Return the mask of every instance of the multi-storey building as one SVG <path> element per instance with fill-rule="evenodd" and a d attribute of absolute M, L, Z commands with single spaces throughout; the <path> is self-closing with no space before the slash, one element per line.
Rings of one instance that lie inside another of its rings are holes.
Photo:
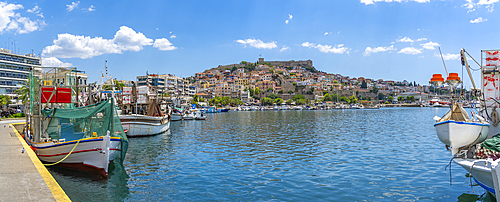
<path fill-rule="evenodd" d="M 31 68 L 35 68 L 35 71 L 41 72 L 41 57 L 36 57 L 32 54 L 28 54 L 24 55 L 11 53 L 10 50 L 0 48 L 0 94 L 4 95 L 8 95 L 11 97 L 16 97 L 15 91 L 27 82 L 27 81 Z M 17 103 L 18 101 L 14 99 L 12 101 Z"/>

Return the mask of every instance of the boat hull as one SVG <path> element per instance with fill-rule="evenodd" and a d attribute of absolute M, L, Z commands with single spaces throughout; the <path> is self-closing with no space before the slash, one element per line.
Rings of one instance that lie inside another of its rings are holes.
<path fill-rule="evenodd" d="M 488 161 L 486 160 L 456 158 L 452 160 L 457 164 L 461 166 L 470 173 L 471 173 L 473 177 L 477 184 L 481 186 L 481 187 L 494 194 L 495 193 L 494 189 L 494 185 L 491 168 L 491 163 L 485 163 Z"/>
<path fill-rule="evenodd" d="M 181 121 L 183 117 L 181 116 L 183 115 L 177 114 L 171 114 L 171 121 Z"/>
<path fill-rule="evenodd" d="M 478 143 L 484 141 L 488 137 L 489 129 L 489 124 L 483 123 L 468 122 L 464 122 L 449 120 L 442 122 L 436 123 L 434 126 L 436 130 L 439 140 L 450 147 L 453 156 L 459 151 L 459 149 L 462 147 Z"/>
<path fill-rule="evenodd" d="M 113 161 L 121 153 L 121 139 L 117 137 L 102 136 L 100 137 L 84 138 L 79 141 L 75 140 L 66 142 L 54 142 L 34 143 L 28 140 L 28 142 L 33 148 L 39 159 L 42 161 L 50 164 L 58 162 L 64 158 L 66 159 L 55 165 L 66 167 L 75 168 L 81 170 L 97 171 L 107 177 L 109 163 Z"/>
<path fill-rule="evenodd" d="M 166 131 L 170 128 L 170 123 L 166 117 L 158 117 L 138 115 L 120 115 L 120 120 L 122 124 L 123 129 L 127 131 L 126 134 L 129 137 L 147 136 L 154 135 L 162 133 Z"/>

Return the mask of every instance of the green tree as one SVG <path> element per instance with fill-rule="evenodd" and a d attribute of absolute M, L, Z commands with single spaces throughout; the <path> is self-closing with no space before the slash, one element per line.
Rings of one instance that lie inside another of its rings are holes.
<path fill-rule="evenodd" d="M 273 90 L 273 88 L 269 88 L 265 91 L 270 92 L 274 91 Z"/>
<path fill-rule="evenodd" d="M 363 89 L 367 89 L 367 84 L 365 80 L 363 80 L 361 84 L 361 88 Z"/>
<path fill-rule="evenodd" d="M 373 85 L 373 87 L 371 91 L 372 92 L 376 94 L 380 91 L 379 90 L 376 86 L 377 85 Z"/>
<path fill-rule="evenodd" d="M 7 95 L 0 95 L 0 106 L 2 106 L 2 107 L 6 105 L 11 104 L 11 97 Z"/>
<path fill-rule="evenodd" d="M 347 97 L 343 96 L 341 96 L 340 99 L 340 101 L 345 102 L 349 102 L 349 99 Z"/>
<path fill-rule="evenodd" d="M 349 103 L 357 103 L 358 101 L 358 99 L 353 95 L 354 96 L 350 96 L 349 99 Z"/>
<path fill-rule="evenodd" d="M 305 96 L 301 94 L 297 94 L 299 95 L 294 95 L 294 98 L 293 96 L 292 100 L 296 101 L 300 99 L 305 99 Z"/>
<path fill-rule="evenodd" d="M 278 93 L 279 94 L 283 94 L 285 92 L 283 90 L 279 90 Z"/>
<path fill-rule="evenodd" d="M 384 94 L 380 93 L 378 93 L 378 100 L 383 100 L 384 96 Z"/>
<path fill-rule="evenodd" d="M 260 91 L 259 87 L 256 87 L 255 90 L 255 94 L 259 94 L 260 92 Z"/>
<path fill-rule="evenodd" d="M 399 102 L 403 101 L 406 99 L 402 96 L 399 96 L 397 99 Z"/>
<path fill-rule="evenodd" d="M 292 104 L 293 100 L 291 99 L 289 99 L 285 102 L 289 105 Z"/>
<path fill-rule="evenodd" d="M 286 93 L 291 94 L 295 93 L 294 92 L 293 90 L 290 90 Z"/>
<path fill-rule="evenodd" d="M 272 93 L 271 94 L 267 96 L 269 98 L 275 100 L 277 98 L 279 98 L 279 96 Z"/>
<path fill-rule="evenodd" d="M 261 104 L 264 105 L 272 105 L 274 101 L 273 99 L 266 97 L 265 97 L 261 99 Z"/>
<path fill-rule="evenodd" d="M 284 102 L 283 99 L 279 98 L 276 98 L 274 101 L 275 104 L 280 105 Z"/>
<path fill-rule="evenodd" d="M 28 101 L 29 100 L 30 80 L 27 80 L 29 81 L 23 83 L 23 86 L 15 91 L 15 92 L 18 96 L 20 100 L 21 100 L 23 104 L 26 104 Z M 40 83 L 41 82 L 38 77 L 34 76 L 33 77 L 33 84 L 35 87 L 36 90 L 39 85 Z"/>

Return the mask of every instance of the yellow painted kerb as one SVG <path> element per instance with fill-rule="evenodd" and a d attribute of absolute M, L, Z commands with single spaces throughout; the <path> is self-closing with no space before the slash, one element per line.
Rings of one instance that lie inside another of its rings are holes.
<path fill-rule="evenodd" d="M 28 154 L 30 158 L 47 185 L 56 201 L 61 202 L 67 201 L 71 201 L 64 191 L 59 185 L 53 177 L 43 165 L 34 152 L 24 140 L 20 135 L 16 129 L 14 130 L 18 138 L 22 144 L 25 150 Z M 13 124 L 9 124 L 13 127 L 14 129 Z M 18 124 L 22 124 L 20 123 L 15 123 Z"/>

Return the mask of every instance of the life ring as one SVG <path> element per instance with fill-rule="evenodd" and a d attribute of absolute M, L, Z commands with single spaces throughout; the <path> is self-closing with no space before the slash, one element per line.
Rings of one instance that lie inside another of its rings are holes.
<path fill-rule="evenodd" d="M 496 112 L 496 108 L 494 108 L 490 116 L 492 123 L 494 127 L 498 126 L 498 125 L 500 121 L 499 115 L 497 111 Z"/>

